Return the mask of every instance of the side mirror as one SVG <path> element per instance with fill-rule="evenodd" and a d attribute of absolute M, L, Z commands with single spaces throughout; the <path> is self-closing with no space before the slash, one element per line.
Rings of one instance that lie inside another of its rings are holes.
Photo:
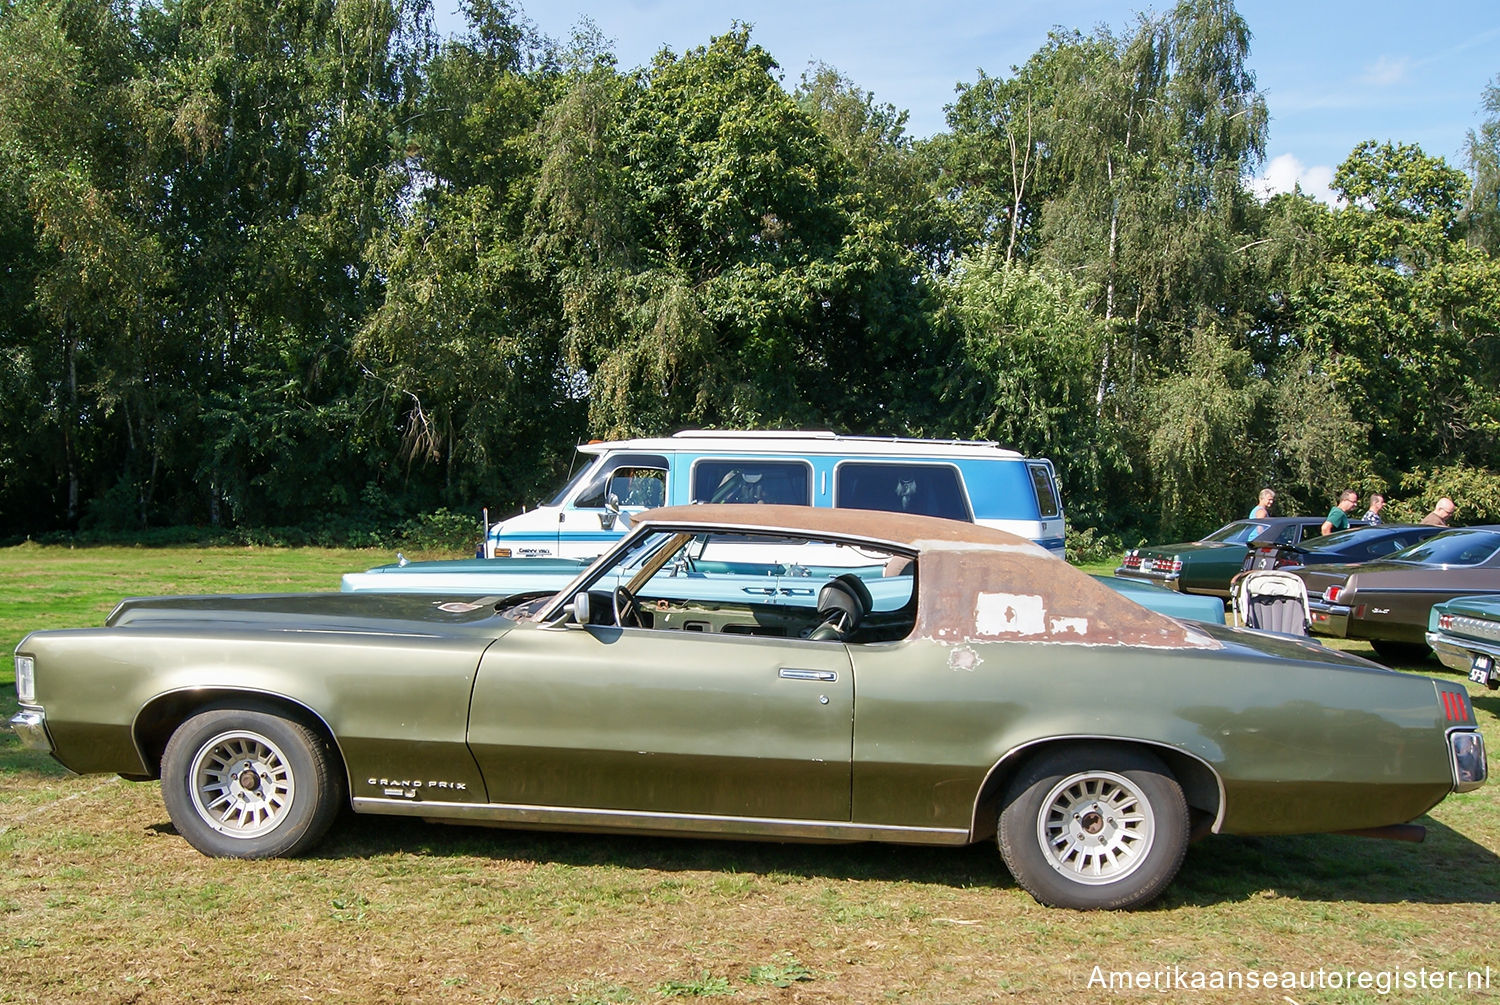
<path fill-rule="evenodd" d="M 573 600 L 564 610 L 571 613 L 574 621 L 579 625 L 588 625 L 590 621 L 590 601 L 589 594 L 585 591 L 580 591 Z"/>
<path fill-rule="evenodd" d="M 631 525 L 631 515 L 622 511 L 618 494 L 610 493 L 607 499 L 605 507 L 605 513 L 600 515 L 601 529 L 607 530 L 612 529 L 617 525 L 623 530 L 628 530 Z"/>

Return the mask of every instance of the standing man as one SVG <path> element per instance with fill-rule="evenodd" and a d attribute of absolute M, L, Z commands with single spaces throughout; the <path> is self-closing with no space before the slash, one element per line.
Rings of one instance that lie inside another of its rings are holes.
<path fill-rule="evenodd" d="M 1261 519 L 1269 517 L 1271 508 L 1275 499 L 1275 491 L 1269 488 L 1263 488 L 1259 494 L 1257 506 L 1253 507 L 1249 514 L 1249 519 Z"/>
<path fill-rule="evenodd" d="M 1446 527 L 1450 526 L 1449 521 L 1456 511 L 1456 505 L 1449 497 L 1443 497 L 1438 500 L 1433 511 L 1426 515 L 1420 522 L 1424 525 Z"/>
<path fill-rule="evenodd" d="M 1340 494 L 1338 503 L 1330 511 L 1328 517 L 1321 526 L 1321 534 L 1326 535 L 1338 530 L 1348 529 L 1348 513 L 1354 509 L 1358 501 L 1358 494 L 1354 489 L 1345 488 Z"/>
<path fill-rule="evenodd" d="M 1374 493 L 1370 498 L 1370 505 L 1363 517 L 1364 521 L 1372 525 L 1380 525 L 1384 522 L 1380 514 L 1386 501 L 1382 493 Z"/>

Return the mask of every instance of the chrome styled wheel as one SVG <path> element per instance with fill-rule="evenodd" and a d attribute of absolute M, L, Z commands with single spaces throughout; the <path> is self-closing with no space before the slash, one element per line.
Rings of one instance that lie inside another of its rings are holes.
<path fill-rule="evenodd" d="M 239 708 L 213 708 L 183 721 L 167 742 L 161 761 L 162 798 L 178 832 L 203 854 L 221 857 L 254 858 L 294 855 L 311 847 L 323 836 L 346 801 L 344 780 L 331 744 L 307 725 L 268 711 Z"/>
<path fill-rule="evenodd" d="M 1043 799 L 1043 808 L 1037 817 L 1037 839 L 1052 869 L 1074 881 L 1091 885 L 1109 884 L 1127 877 L 1147 859 L 1154 841 L 1155 821 L 1149 802 L 1127 777 L 1113 772 L 1099 771 L 1074 774 L 1060 781 Z"/>
<path fill-rule="evenodd" d="M 251 731 L 230 731 L 211 738 L 193 755 L 191 763 L 191 795 L 193 806 L 208 826 L 219 833 L 238 838 L 252 838 L 275 829 L 292 806 L 296 790 L 296 779 L 282 751 L 267 737 Z"/>

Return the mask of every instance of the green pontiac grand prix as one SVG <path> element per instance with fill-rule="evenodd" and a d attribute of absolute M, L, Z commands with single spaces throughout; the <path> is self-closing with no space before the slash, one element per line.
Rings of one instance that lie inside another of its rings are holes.
<path fill-rule="evenodd" d="M 1488 775 L 1483 743 L 1463 684 L 1401 674 L 1306 641 L 1172 619 L 1141 607 L 1027 542 L 992 529 L 926 517 L 794 507 L 705 505 L 648 511 L 617 546 L 555 595 L 522 601 L 360 593 L 125 600 L 99 629 L 34 632 L 17 647 L 18 735 L 73 770 L 160 780 L 165 806 L 177 831 L 204 854 L 248 858 L 295 854 L 313 847 L 342 808 L 452 822 L 561 830 L 958 845 L 994 838 L 1014 879 L 1042 903 L 1073 908 L 1130 908 L 1158 896 L 1178 871 L 1191 836 L 1339 831 L 1418 839 L 1417 819 L 1451 792 L 1477 788 Z M 747 587 L 747 570 L 775 569 Z"/>

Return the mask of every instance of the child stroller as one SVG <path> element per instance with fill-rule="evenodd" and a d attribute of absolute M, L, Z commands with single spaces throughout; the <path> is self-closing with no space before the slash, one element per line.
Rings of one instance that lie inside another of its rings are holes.
<path fill-rule="evenodd" d="M 1307 635 L 1310 618 L 1306 586 L 1300 578 L 1289 572 L 1277 570 L 1254 570 L 1237 577 L 1232 589 L 1232 601 L 1234 613 L 1239 623 L 1248 628 L 1291 635 Z"/>

